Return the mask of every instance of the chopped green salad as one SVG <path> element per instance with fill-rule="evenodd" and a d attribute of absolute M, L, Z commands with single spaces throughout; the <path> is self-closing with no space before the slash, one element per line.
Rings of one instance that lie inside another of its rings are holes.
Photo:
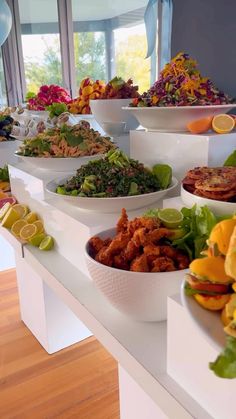
<path fill-rule="evenodd" d="M 57 194 L 85 197 L 96 197 L 100 198 L 107 197 L 115 197 L 139 195 L 158 191 L 170 187 L 172 176 L 172 170 L 170 166 L 164 165 L 155 165 L 152 170 L 146 168 L 143 164 L 136 160 L 130 158 L 120 150 L 111 150 L 106 154 L 104 158 L 93 160 L 82 166 L 78 169 L 76 175 L 71 178 L 64 184 L 58 186 L 56 190 Z"/>

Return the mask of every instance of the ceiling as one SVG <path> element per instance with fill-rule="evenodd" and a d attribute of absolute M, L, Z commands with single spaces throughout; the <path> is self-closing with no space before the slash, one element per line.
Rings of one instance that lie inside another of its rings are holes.
<path fill-rule="evenodd" d="M 90 21 L 108 19 L 124 14 L 143 7 L 146 7 L 148 0 L 129 0 L 123 1 L 119 0 L 72 0 L 73 21 Z M 19 0 L 20 14 L 21 24 L 32 23 L 43 23 L 56 22 L 58 21 L 57 14 L 57 0 Z"/>

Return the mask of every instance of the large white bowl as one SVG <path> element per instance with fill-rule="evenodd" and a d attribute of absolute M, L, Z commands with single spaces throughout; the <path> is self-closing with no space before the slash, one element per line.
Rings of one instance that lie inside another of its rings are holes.
<path fill-rule="evenodd" d="M 126 271 L 106 266 L 94 260 L 89 254 L 89 246 L 87 242 L 85 249 L 85 257 L 90 276 L 98 288 L 114 307 L 124 314 L 136 320 L 143 321 L 162 321 L 167 319 L 167 297 L 175 294 L 179 292 L 184 274 L 189 270 L 183 270 L 170 272 L 154 273 L 145 273 Z M 96 235 L 102 238 L 114 237 L 115 233 L 115 229 L 111 229 Z"/>
<path fill-rule="evenodd" d="M 124 107 L 123 109 L 130 113 L 134 115 L 142 126 L 148 130 L 152 131 L 169 132 L 183 132 L 188 131 L 186 127 L 188 123 L 202 118 L 210 116 L 214 116 L 218 114 L 227 113 L 231 109 L 236 107 L 236 104 L 227 105 L 197 106 L 186 106 L 164 107 Z"/>
<path fill-rule="evenodd" d="M 117 124 L 124 123 L 124 126 L 120 125 L 120 136 L 124 132 L 128 132 L 137 128 L 139 124 L 135 116 L 134 116 L 129 112 L 125 109 L 129 109 L 128 106 L 131 102 L 132 99 L 99 99 L 95 100 L 90 100 L 90 105 L 92 113 L 97 121 L 101 126 L 104 130 L 104 131 L 108 133 L 107 128 L 109 123 Z M 112 128 L 114 129 L 114 124 Z"/>
<path fill-rule="evenodd" d="M 93 197 L 84 197 L 65 195 L 58 194 L 55 192 L 58 185 L 63 184 L 67 181 L 68 177 L 66 178 L 53 180 L 46 185 L 46 190 L 57 199 L 62 199 L 71 204 L 78 207 L 80 209 L 92 211 L 96 212 L 109 213 L 119 213 L 124 207 L 127 210 L 132 210 L 142 208 L 154 203 L 158 201 L 163 198 L 166 194 L 177 186 L 178 182 L 176 178 L 172 177 L 172 182 L 170 187 L 164 190 L 161 190 L 156 192 L 139 195 L 122 197 L 101 198 Z"/>
<path fill-rule="evenodd" d="M 104 157 L 101 154 L 97 155 L 88 156 L 80 157 L 69 157 L 71 158 L 64 157 L 58 158 L 60 157 L 46 157 L 48 158 L 40 157 L 36 157 L 22 156 L 15 153 L 17 157 L 24 161 L 26 163 L 31 165 L 38 169 L 48 170 L 49 171 L 62 172 L 66 172 L 75 171 L 83 165 L 87 163 L 91 160 L 98 159 Z"/>
<path fill-rule="evenodd" d="M 220 216 L 230 214 L 228 215 L 233 214 L 236 210 L 236 203 L 227 202 L 210 199 L 198 196 L 193 194 L 189 192 L 181 185 L 181 198 L 183 202 L 187 207 L 191 207 L 196 204 L 199 206 L 202 206 L 207 205 L 209 208 L 215 215 Z"/>

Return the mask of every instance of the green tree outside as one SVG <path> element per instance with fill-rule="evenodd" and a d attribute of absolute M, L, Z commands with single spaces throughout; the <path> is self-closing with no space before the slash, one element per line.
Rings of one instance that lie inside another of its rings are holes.
<path fill-rule="evenodd" d="M 78 90 L 80 83 L 83 78 L 88 77 L 95 79 L 106 80 L 105 40 L 105 35 L 101 32 L 74 33 L 74 49 L 75 61 L 76 85 Z M 128 36 L 127 41 L 123 41 L 118 44 L 116 50 L 116 74 L 126 80 L 131 77 L 139 86 L 140 92 L 147 90 L 150 86 L 150 59 L 144 59 L 144 54 L 146 50 L 146 39 L 145 35 Z M 27 86 L 27 90 L 37 93 L 41 85 L 46 84 L 55 84 L 62 85 L 62 77 L 59 40 L 55 40 L 54 46 L 48 46 L 45 39 L 45 50 L 44 59 L 41 64 L 27 60 L 25 63 L 25 71 Z"/>

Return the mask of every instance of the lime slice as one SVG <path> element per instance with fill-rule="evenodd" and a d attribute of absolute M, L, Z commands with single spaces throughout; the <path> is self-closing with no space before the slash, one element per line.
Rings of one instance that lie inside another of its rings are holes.
<path fill-rule="evenodd" d="M 46 236 L 42 241 L 39 246 L 39 249 L 42 250 L 47 251 L 52 249 L 54 245 L 54 239 L 50 236 Z"/>
<path fill-rule="evenodd" d="M 18 237 L 20 236 L 20 232 L 22 228 L 26 225 L 27 225 L 27 222 L 25 220 L 21 219 L 20 219 L 16 221 L 15 221 L 11 228 L 11 232 L 16 236 Z"/>
<path fill-rule="evenodd" d="M 25 216 L 25 220 L 29 223 L 31 224 L 32 223 L 38 220 L 38 217 L 36 213 L 34 212 L 30 212 Z"/>
<path fill-rule="evenodd" d="M 0 210 L 0 220 L 2 220 L 10 208 L 11 207 L 11 203 L 10 202 L 6 202 L 2 208 Z"/>
<path fill-rule="evenodd" d="M 33 237 L 29 239 L 29 243 L 34 246 L 39 247 L 41 243 L 44 239 L 46 237 L 44 233 L 40 233 L 33 236 Z"/>
<path fill-rule="evenodd" d="M 20 219 L 20 217 L 17 211 L 15 211 L 11 206 L 10 208 L 7 212 L 2 220 L 2 226 L 7 228 L 11 228 L 12 226 L 15 222 L 16 221 Z"/>
<path fill-rule="evenodd" d="M 164 226 L 168 228 L 173 229 L 177 228 L 179 226 L 183 219 L 183 216 L 181 212 L 174 208 L 166 208 L 159 210 L 158 216 L 161 221 L 164 225 Z"/>

